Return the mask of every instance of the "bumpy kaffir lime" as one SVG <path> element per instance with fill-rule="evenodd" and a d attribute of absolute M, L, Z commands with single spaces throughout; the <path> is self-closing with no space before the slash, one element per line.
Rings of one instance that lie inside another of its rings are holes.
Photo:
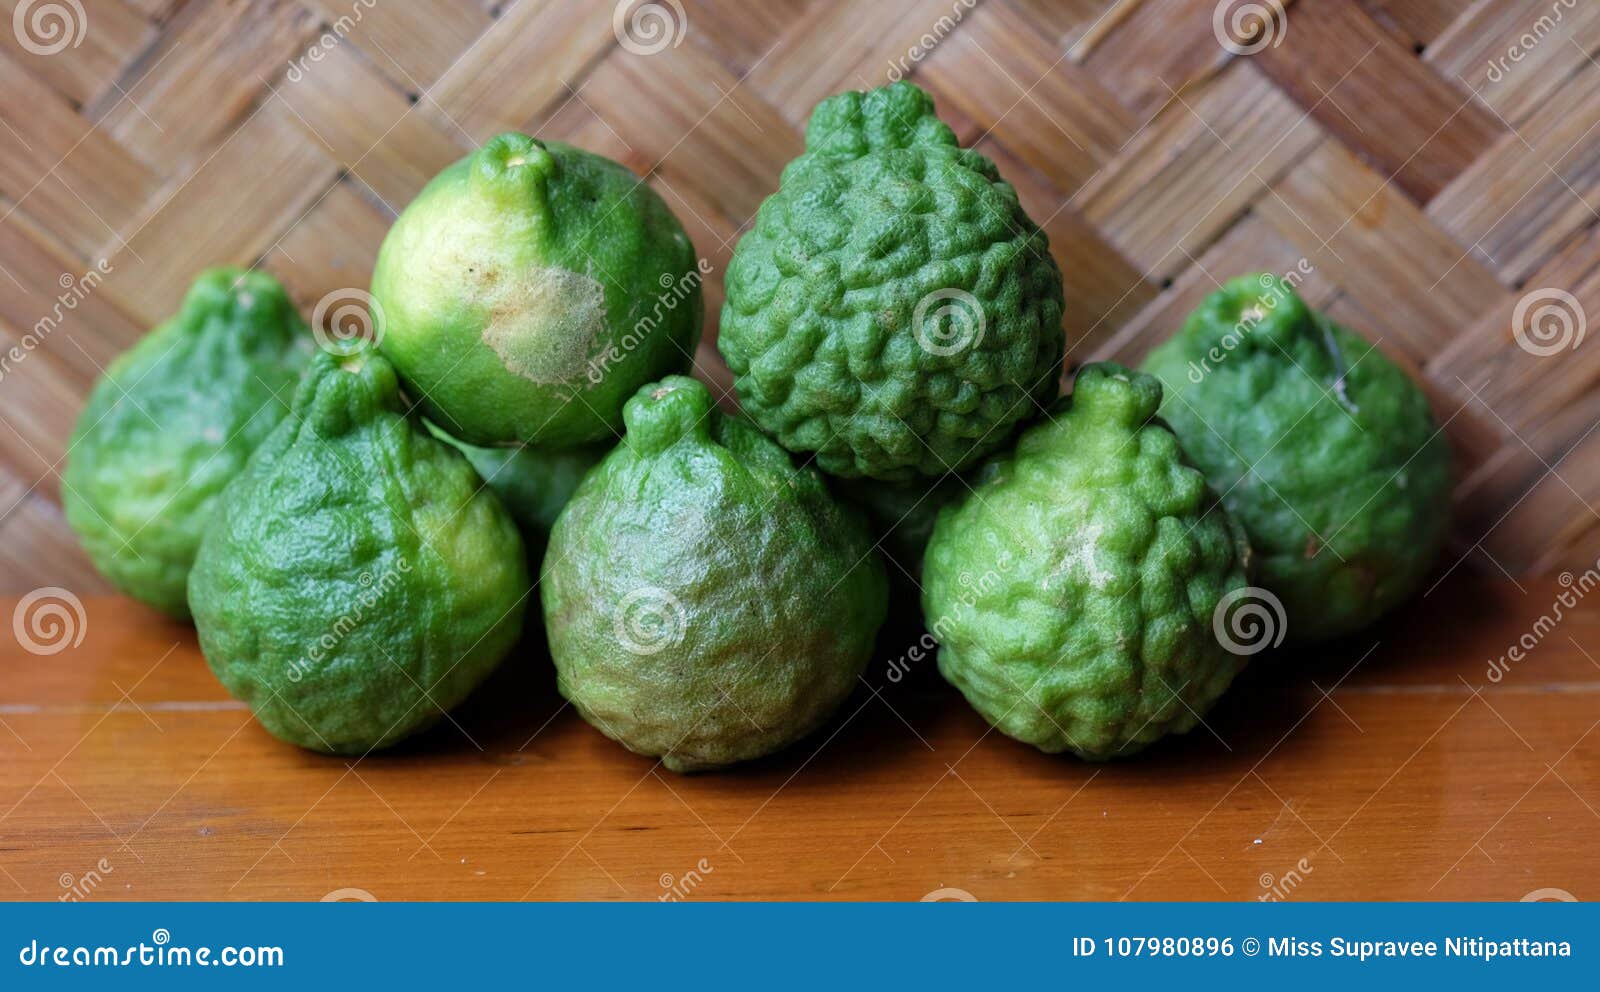
<path fill-rule="evenodd" d="M 613 440 L 621 428 L 621 406 L 638 387 L 665 373 L 688 369 L 702 322 L 701 269 L 684 229 L 658 195 L 622 165 L 580 149 L 508 132 L 436 175 L 398 218 L 380 248 L 371 288 L 382 346 L 434 422 L 459 438 L 477 444 L 531 442 L 562 447 Z"/>
<path fill-rule="evenodd" d="M 488 675 L 516 641 L 530 587 L 521 541 L 511 517 L 460 452 L 431 436 L 416 417 L 407 415 L 391 363 L 363 343 L 344 357 L 318 352 L 295 397 L 293 408 L 226 491 L 218 514 L 202 543 L 190 578 L 189 597 L 206 661 L 231 694 L 249 704 L 266 730 L 287 741 L 314 750 L 347 754 L 385 747 L 434 723 Z"/>
<path fill-rule="evenodd" d="M 817 472 L 794 466 L 790 456 L 756 429 L 716 411 L 707 388 L 691 378 L 671 377 L 643 389 L 625 406 L 626 438 L 581 484 L 553 529 L 541 583 L 545 620 L 561 692 L 592 725 L 636 752 L 659 757 L 667 767 L 680 772 L 711 768 L 775 752 L 814 730 L 848 696 L 863 669 L 885 612 L 886 580 L 861 519 L 833 500 Z"/>
<path fill-rule="evenodd" d="M 1411 595 L 1426 576 L 1446 538 L 1450 513 L 1450 454 L 1425 397 L 1407 375 L 1371 344 L 1308 308 L 1285 281 L 1265 273 L 1236 278 L 1205 300 L 1188 319 L 1180 333 L 1151 354 L 1143 367 L 1163 380 L 1167 392 L 1162 411 L 1190 455 L 1243 524 L 1260 559 L 1260 584 L 1282 601 L 1289 638 L 1308 641 L 1354 633 Z"/>
<path fill-rule="evenodd" d="M 1048 251 L 1046 235 L 1024 214 L 1015 191 L 978 151 L 960 148 L 952 131 L 936 117 L 931 97 L 911 83 L 899 82 L 880 89 L 834 95 L 817 106 L 808 125 L 805 152 L 785 168 L 780 189 L 761 206 L 754 228 L 739 241 L 727 273 L 719 346 L 734 374 L 741 405 L 760 426 L 793 452 L 815 452 L 818 466 L 839 476 L 901 480 L 955 471 L 1004 445 L 1016 424 L 1033 417 L 1056 395 L 1063 348 L 1061 276 Z"/>
<path fill-rule="evenodd" d="M 1164 736 L 1188 731 L 1202 718 L 1246 663 L 1218 642 L 1213 622 L 1225 596 L 1246 587 L 1249 550 L 1241 527 L 1216 501 L 1200 472 L 1184 459 L 1174 434 L 1154 417 L 1162 394 L 1156 379 L 1107 363 L 1084 367 L 1072 395 L 1058 404 L 1051 420 L 1025 430 L 1014 452 L 985 463 L 974 481 L 975 492 L 941 514 L 927 549 L 923 575 L 925 618 L 939 645 L 939 669 L 998 730 L 1050 753 L 1068 750 L 1097 761 L 1132 753 Z"/>
<path fill-rule="evenodd" d="M 220 267 L 203 273 L 191 287 L 178 313 L 113 362 L 92 392 L 71 439 L 61 493 L 66 515 L 96 567 L 122 591 L 177 617 L 187 616 L 186 581 L 196 550 L 222 489 L 240 471 L 252 451 L 287 413 L 294 386 L 312 351 L 314 342 L 281 285 L 267 274 Z"/>

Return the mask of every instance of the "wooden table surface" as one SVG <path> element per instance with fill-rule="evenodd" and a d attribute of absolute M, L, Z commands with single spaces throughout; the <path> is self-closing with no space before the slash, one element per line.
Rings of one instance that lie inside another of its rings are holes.
<path fill-rule="evenodd" d="M 1558 579 L 1491 582 L 1459 571 L 1373 636 L 1335 649 L 1262 658 L 1201 729 L 1132 760 L 1100 766 L 1041 754 L 991 732 L 926 662 L 900 661 L 919 631 L 887 632 L 861 689 L 832 724 L 785 755 L 728 773 L 679 777 L 605 740 L 558 699 L 547 664 L 535 651 L 511 662 L 448 723 L 395 751 L 351 761 L 306 753 L 272 739 L 211 678 L 189 630 L 117 597 L 85 601 L 79 644 L 36 656 L 11 635 L 0 642 L 0 894 L 13 899 L 320 899 L 329 894 L 384 899 L 915 899 L 954 889 L 978 899 L 1520 899 L 1534 892 L 1600 898 L 1600 734 L 1600 594 L 1588 603 Z M 1498 661 L 1518 641 L 1531 646 L 1519 660 Z"/>

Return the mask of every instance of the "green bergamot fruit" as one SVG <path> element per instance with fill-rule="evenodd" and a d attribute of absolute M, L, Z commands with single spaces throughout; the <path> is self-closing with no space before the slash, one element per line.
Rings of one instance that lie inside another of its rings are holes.
<path fill-rule="evenodd" d="M 836 476 L 901 480 L 956 471 L 1004 445 L 1019 422 L 1033 418 L 1057 393 L 1063 348 L 1061 275 L 1049 253 L 1046 235 L 1024 214 L 1015 191 L 980 152 L 959 147 L 952 131 L 936 117 L 931 97 L 911 83 L 899 82 L 880 89 L 839 94 L 819 103 L 808 124 L 805 152 L 785 168 L 780 189 L 761 206 L 753 229 L 739 240 L 727 273 L 719 346 L 734 374 L 741 405 L 755 422 L 793 452 L 814 452 L 817 465 Z"/>
<path fill-rule="evenodd" d="M 606 455 L 612 446 L 604 443 L 569 449 L 546 449 L 534 446 L 477 446 L 460 441 L 430 422 L 428 426 L 435 436 L 461 451 L 483 479 L 486 485 L 496 493 L 517 524 L 522 536 L 531 577 L 537 578 L 551 528 L 585 474 Z"/>
<path fill-rule="evenodd" d="M 510 516 L 460 452 L 433 437 L 406 410 L 391 363 L 364 344 L 341 356 L 319 351 L 295 396 L 293 408 L 225 492 L 219 513 L 203 539 L 189 583 L 189 598 L 206 661 L 231 694 L 249 704 L 265 729 L 288 742 L 325 753 L 358 754 L 392 744 L 436 722 L 490 673 L 517 640 L 530 586 L 521 541 Z"/>
<path fill-rule="evenodd" d="M 658 195 L 622 165 L 581 149 L 507 132 L 437 175 L 397 219 L 380 248 L 371 288 L 382 349 L 416 393 L 430 419 L 458 438 L 478 445 L 523 442 L 566 447 L 616 439 L 624 401 L 643 383 L 690 366 L 703 319 L 702 271 L 684 229 Z"/>
<path fill-rule="evenodd" d="M 1166 390 L 1162 412 L 1192 458 L 1243 525 L 1258 556 L 1260 584 L 1282 601 L 1289 639 L 1312 641 L 1357 632 L 1412 594 L 1427 575 L 1447 535 L 1450 512 L 1450 453 L 1425 396 L 1405 373 L 1369 343 L 1308 308 L 1286 281 L 1264 273 L 1235 278 L 1205 300 L 1189 317 L 1180 333 L 1150 354 L 1143 367 L 1163 380 Z"/>
<path fill-rule="evenodd" d="M 219 267 L 203 273 L 190 288 L 179 312 L 114 361 L 93 389 L 70 442 L 62 489 L 65 514 L 96 567 L 122 591 L 173 616 L 187 617 L 186 582 L 195 554 L 220 493 L 288 410 L 296 382 L 313 350 L 313 340 L 280 283 L 266 274 Z"/>
<path fill-rule="evenodd" d="M 1249 551 L 1242 528 L 1217 502 L 1201 474 L 1182 457 L 1176 436 L 1155 417 L 1162 390 L 1154 378 L 1108 363 L 1085 366 L 1071 395 L 1057 404 L 1050 419 L 1024 431 L 1014 452 L 988 462 L 976 474 L 973 493 L 941 514 L 927 549 L 923 575 L 925 619 L 939 643 L 938 669 L 990 723 L 1010 736 L 1052 753 L 1067 750 L 1094 761 L 1130 754 L 1167 735 L 1186 732 L 1196 725 L 1244 666 L 1245 658 L 1225 650 L 1216 633 L 1217 614 L 1229 595 L 1246 588 Z"/>
<path fill-rule="evenodd" d="M 884 572 L 860 518 L 833 500 L 815 470 L 795 467 L 788 454 L 750 425 L 716 411 L 707 388 L 689 377 L 671 377 L 643 389 L 625 407 L 625 440 L 584 479 L 552 530 L 541 583 L 545 621 L 560 691 L 591 724 L 635 752 L 656 757 L 675 772 L 708 769 L 775 752 L 813 731 L 849 695 L 868 659 L 887 602 Z"/>

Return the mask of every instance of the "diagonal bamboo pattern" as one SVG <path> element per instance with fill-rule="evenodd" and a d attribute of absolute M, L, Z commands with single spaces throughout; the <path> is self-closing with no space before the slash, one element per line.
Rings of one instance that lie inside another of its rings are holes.
<path fill-rule="evenodd" d="M 1457 560 L 1514 574 L 1588 568 L 1600 553 L 1600 342 L 1584 343 L 1587 318 L 1600 308 L 1600 6 L 1564 0 L 1301 0 L 1287 5 L 1226 0 L 778 0 L 757 5 L 735 0 L 0 0 L 0 577 L 0 594 L 59 584 L 86 594 L 105 591 L 60 516 L 59 472 L 73 422 L 94 376 L 146 328 L 171 313 L 197 270 L 221 262 L 260 266 L 281 277 L 308 314 L 329 294 L 366 287 L 375 251 L 392 217 L 436 170 L 502 129 L 579 143 L 646 175 L 672 206 L 711 265 L 699 374 L 727 385 L 714 345 L 721 275 L 736 240 L 800 143 L 809 107 L 828 93 L 909 77 L 931 91 L 956 132 L 994 158 L 1048 234 L 1068 287 L 1065 333 L 1074 363 L 1110 356 L 1135 361 L 1220 280 L 1241 271 L 1310 266 L 1306 295 L 1415 371 L 1428 388 L 1459 457 Z"/>

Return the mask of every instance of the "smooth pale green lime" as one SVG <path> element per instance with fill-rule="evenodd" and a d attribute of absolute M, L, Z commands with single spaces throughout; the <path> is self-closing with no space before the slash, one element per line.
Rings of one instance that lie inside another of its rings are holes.
<path fill-rule="evenodd" d="M 975 150 L 960 148 L 952 131 L 936 117 L 931 97 L 911 83 L 899 82 L 880 89 L 839 94 L 819 103 L 808 123 L 805 152 L 785 168 L 780 189 L 763 203 L 753 228 L 739 240 L 728 270 L 718 346 L 733 372 L 741 407 L 791 452 L 815 452 L 816 465 L 837 476 L 903 480 L 957 471 L 1007 443 L 1018 423 L 1035 418 L 1056 394 L 1063 350 L 1062 281 L 1043 232 L 1030 220 L 992 162 Z"/>
<path fill-rule="evenodd" d="M 1291 640 L 1314 641 L 1359 631 L 1414 593 L 1433 565 L 1448 533 L 1450 514 L 1450 452 L 1422 391 L 1373 345 L 1308 308 L 1284 280 L 1261 272 L 1233 279 L 1194 310 L 1178 335 L 1151 353 L 1143 368 L 1163 380 L 1167 393 L 1161 410 L 1193 459 L 1243 524 L 1260 559 L 1260 584 L 1281 600 Z"/>
<path fill-rule="evenodd" d="M 1049 420 L 1025 430 L 1014 452 L 987 463 L 977 472 L 973 493 L 941 514 L 927 549 L 923 575 L 925 621 L 939 643 L 939 669 L 998 730 L 1050 753 L 1067 750 L 1096 761 L 1133 753 L 1162 737 L 1191 730 L 1226 689 L 1247 660 L 1224 649 L 1215 632 L 1216 612 L 1229 594 L 1246 588 L 1249 551 L 1243 532 L 1181 453 L 1175 435 L 1155 417 L 1162 390 L 1154 378 L 1107 363 L 1087 366 L 1078 374 L 1073 394 L 1059 403 Z"/>
<path fill-rule="evenodd" d="M 689 368 L 702 323 L 701 268 L 685 231 L 659 196 L 623 166 L 581 149 L 508 132 L 436 175 L 398 218 L 380 248 L 371 288 L 381 345 L 432 420 L 456 437 L 475 444 L 531 442 L 560 447 L 614 440 L 621 427 L 621 406 L 638 387 L 664 374 Z"/>
<path fill-rule="evenodd" d="M 61 494 L 66 516 L 98 570 L 125 593 L 177 617 L 187 617 L 186 586 L 190 566 L 221 491 L 241 469 L 252 451 L 285 415 L 298 378 L 313 351 L 313 340 L 280 283 L 264 273 L 217 267 L 202 274 L 190 288 L 179 312 L 114 361 L 96 384 L 71 436 Z"/>
<path fill-rule="evenodd" d="M 687 377 L 671 377 L 642 389 L 625 407 L 625 441 L 585 478 L 552 530 L 541 585 L 545 621 L 560 691 L 592 725 L 634 751 L 656 757 L 677 772 L 713 768 L 775 752 L 814 730 L 850 694 L 870 655 L 875 632 L 884 619 L 887 583 L 860 517 L 832 500 L 818 472 L 795 466 L 788 454 L 754 428 L 715 410 L 707 387 Z"/>
<path fill-rule="evenodd" d="M 517 639 L 530 586 L 520 538 L 513 520 L 460 452 L 431 436 L 403 403 L 391 363 L 363 343 L 342 357 L 319 351 L 295 397 L 293 408 L 225 492 L 220 511 L 204 537 L 190 577 L 189 598 L 206 661 L 231 694 L 249 704 L 266 730 L 287 741 L 313 750 L 349 754 L 385 747 L 434 723 L 491 672 Z"/>

